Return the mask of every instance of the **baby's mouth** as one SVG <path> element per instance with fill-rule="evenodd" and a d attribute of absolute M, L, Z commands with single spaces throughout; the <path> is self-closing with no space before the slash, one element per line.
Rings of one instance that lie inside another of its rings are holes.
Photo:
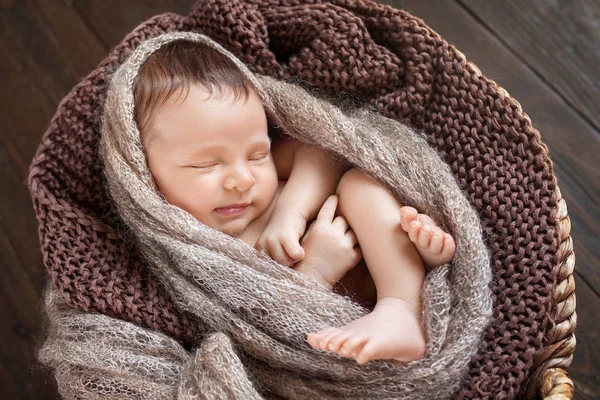
<path fill-rule="evenodd" d="M 234 204 L 219 208 L 216 208 L 214 211 L 219 214 L 228 216 L 232 216 L 239 215 L 245 212 L 249 206 L 251 204 L 249 203 L 243 203 L 241 204 Z"/>

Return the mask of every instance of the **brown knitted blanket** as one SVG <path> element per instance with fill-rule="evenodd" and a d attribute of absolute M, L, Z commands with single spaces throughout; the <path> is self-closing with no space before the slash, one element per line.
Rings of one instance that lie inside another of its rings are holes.
<path fill-rule="evenodd" d="M 491 317 L 492 304 L 489 286 L 491 279 L 489 253 L 484 243 L 479 218 L 443 161 L 418 132 L 403 124 L 364 107 L 346 106 L 342 108 L 310 94 L 299 85 L 252 73 L 242 62 L 205 35 L 191 32 L 170 32 L 141 43 L 112 76 L 103 113 L 100 144 L 110 194 L 150 269 L 176 301 L 178 308 L 195 316 L 193 322 L 209 331 L 189 354 L 179 348 L 179 363 L 164 355 L 167 349 L 146 344 L 163 342 L 158 334 L 124 322 L 90 313 L 50 312 L 50 335 L 40 352 L 40 360 L 56 369 L 60 393 L 70 398 L 117 398 L 239 399 L 283 397 L 289 399 L 447 399 L 455 391 L 481 341 L 482 334 Z M 426 356 L 409 363 L 381 360 L 364 366 L 334 353 L 316 351 L 306 343 L 306 334 L 332 326 L 343 326 L 370 312 L 346 297 L 324 289 L 310 278 L 279 264 L 241 240 L 204 225 L 187 212 L 168 203 L 159 192 L 148 166 L 134 116 L 133 83 L 144 60 L 161 47 L 179 39 L 204 43 L 232 60 L 257 91 L 269 120 L 280 131 L 296 139 L 320 147 L 361 168 L 389 187 L 402 203 L 414 206 L 433 218 L 454 236 L 457 246 L 452 262 L 429 270 L 421 294 L 423 309 L 422 319 L 427 336 Z M 160 380 L 164 386 L 153 390 L 149 385 Z M 174 369 L 182 371 L 168 379 L 163 378 Z M 204 363 L 193 361 L 202 356 Z"/>
<path fill-rule="evenodd" d="M 556 221 L 550 214 L 555 205 L 555 182 L 546 149 L 517 104 L 490 82 L 466 64 L 464 57 L 418 20 L 402 12 L 370 2 L 340 1 L 325 3 L 249 1 L 212 1 L 199 3 L 187 18 L 169 14 L 154 18 L 131 33 L 96 70 L 81 82 L 61 103 L 32 164 L 29 183 L 40 228 L 39 232 L 45 264 L 51 273 L 53 285 L 71 307 L 85 311 L 96 311 L 161 331 L 190 347 L 200 334 L 187 313 L 178 311 L 129 242 L 106 192 L 97 151 L 99 115 L 106 89 L 106 80 L 120 60 L 145 38 L 169 31 L 188 30 L 204 32 L 217 40 L 258 73 L 279 77 L 296 77 L 327 91 L 343 90 L 361 97 L 385 115 L 416 126 L 427 134 L 429 143 L 441 152 L 464 191 L 480 214 L 492 256 L 494 277 L 494 320 L 481 349 L 471 362 L 470 374 L 455 397 L 510 397 L 516 395 L 527 377 L 536 351 L 540 349 L 549 320 L 550 294 L 554 283 L 558 241 Z"/>

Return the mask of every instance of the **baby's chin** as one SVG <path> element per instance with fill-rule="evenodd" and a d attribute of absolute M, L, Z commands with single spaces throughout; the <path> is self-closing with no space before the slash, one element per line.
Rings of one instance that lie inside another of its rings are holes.
<path fill-rule="evenodd" d="M 231 221 L 223 225 L 213 226 L 213 228 L 233 237 L 237 237 L 241 235 L 245 231 L 249 224 L 248 222 L 243 219 Z"/>
<path fill-rule="evenodd" d="M 217 229 L 224 233 L 230 236 L 234 237 L 238 237 L 245 231 L 245 227 L 243 228 L 238 228 L 240 229 L 232 228 L 227 228 Z"/>

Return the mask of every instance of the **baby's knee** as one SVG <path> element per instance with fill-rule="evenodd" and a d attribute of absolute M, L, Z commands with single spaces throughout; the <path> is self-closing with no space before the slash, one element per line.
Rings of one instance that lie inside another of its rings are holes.
<path fill-rule="evenodd" d="M 362 186 L 364 189 L 365 181 L 368 178 L 364 172 L 357 168 L 352 168 L 345 173 L 341 178 L 337 186 L 336 193 L 339 199 L 339 209 L 343 212 L 356 197 L 360 192 Z"/>
<path fill-rule="evenodd" d="M 352 168 L 343 175 L 339 182 L 336 190 L 339 200 L 339 209 L 343 215 L 349 213 L 365 206 L 369 200 L 368 197 L 372 195 L 374 187 L 378 187 L 379 185 L 373 178 L 358 168 Z"/>
<path fill-rule="evenodd" d="M 363 215 L 366 213 L 374 216 L 384 213 L 386 216 L 386 221 L 391 222 L 399 219 L 400 214 L 398 210 L 402 206 L 399 202 L 387 187 L 371 176 L 356 167 L 348 171 L 343 175 L 338 184 L 336 192 L 339 199 L 338 207 L 339 213 L 348 219 L 353 215 Z M 392 217 L 396 215 L 397 218 Z"/>
<path fill-rule="evenodd" d="M 366 181 L 373 180 L 368 175 L 358 168 L 352 168 L 345 173 L 341 178 L 337 186 L 336 194 L 340 195 L 345 193 L 348 194 L 357 192 L 362 187 L 368 182 Z"/>

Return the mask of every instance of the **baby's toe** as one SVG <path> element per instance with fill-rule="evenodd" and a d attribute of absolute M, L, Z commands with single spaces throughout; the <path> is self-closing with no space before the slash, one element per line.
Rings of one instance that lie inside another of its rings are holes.
<path fill-rule="evenodd" d="M 334 331 L 338 328 L 330 327 L 329 327 L 327 328 L 322 330 L 315 333 L 312 333 L 307 336 L 314 338 L 319 339 L 321 339 L 322 338 L 333 331 Z"/>
<path fill-rule="evenodd" d="M 360 364 L 364 364 L 373 359 L 376 358 L 377 346 L 376 346 L 374 341 L 368 341 L 363 347 L 357 356 L 355 357 L 357 362 Z"/>
<path fill-rule="evenodd" d="M 431 240 L 432 232 L 431 227 L 430 227 L 426 225 L 422 226 L 418 234 L 418 239 L 417 243 L 423 248 L 428 248 Z"/>
<path fill-rule="evenodd" d="M 348 338 L 352 336 L 352 333 L 349 331 L 340 331 L 336 336 L 331 339 L 328 346 L 328 350 L 338 353 L 339 353 L 341 347 L 345 342 Z"/>
<path fill-rule="evenodd" d="M 319 349 L 321 348 L 320 344 L 322 340 L 323 339 L 332 332 L 334 332 L 336 328 L 330 327 L 328 328 L 318 332 L 307 335 L 307 342 L 314 348 Z"/>
<path fill-rule="evenodd" d="M 402 228 L 407 232 L 409 231 L 411 222 L 417 220 L 418 214 L 417 210 L 415 208 L 407 206 L 405 206 L 400 208 L 400 220 Z"/>
<path fill-rule="evenodd" d="M 359 334 L 352 334 L 343 344 L 340 349 L 339 352 L 340 355 L 348 357 L 353 354 L 359 352 L 362 347 L 367 341 L 367 337 L 363 335 Z"/>
<path fill-rule="evenodd" d="M 451 258 L 455 255 L 456 247 L 455 242 L 453 238 L 450 234 L 444 234 L 443 247 L 442 251 L 443 255 L 449 258 Z"/>
<path fill-rule="evenodd" d="M 444 234 L 439 232 L 434 232 L 431 238 L 430 244 L 429 247 L 429 251 L 433 254 L 437 254 L 441 253 L 443 247 L 444 241 Z"/>
<path fill-rule="evenodd" d="M 425 214 L 418 214 L 417 218 L 423 225 L 427 225 L 432 227 L 436 227 L 438 226 L 437 224 L 432 218 Z"/>
<path fill-rule="evenodd" d="M 328 347 L 331 340 L 333 338 L 338 334 L 341 333 L 339 329 L 335 328 L 319 340 L 319 348 L 323 350 L 328 350 Z"/>
<path fill-rule="evenodd" d="M 417 242 L 419 237 L 419 233 L 421 229 L 422 224 L 418 221 L 414 221 L 410 223 L 410 226 L 408 232 L 409 237 L 412 242 L 415 243 Z"/>

